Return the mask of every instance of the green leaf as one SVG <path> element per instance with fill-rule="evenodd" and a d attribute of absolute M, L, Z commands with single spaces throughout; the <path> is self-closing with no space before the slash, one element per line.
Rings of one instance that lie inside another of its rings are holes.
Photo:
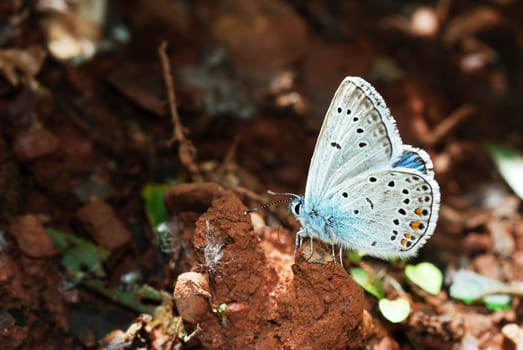
<path fill-rule="evenodd" d="M 362 259 L 360 254 L 358 252 L 350 250 L 348 250 L 347 253 L 347 257 L 351 264 L 359 264 L 359 263 Z"/>
<path fill-rule="evenodd" d="M 494 161 L 499 172 L 506 182 L 519 197 L 523 200 L 523 156 L 519 153 L 507 147 L 491 143 L 487 143 L 485 147 Z"/>
<path fill-rule="evenodd" d="M 427 262 L 423 262 L 416 265 L 410 265 L 410 264 L 405 267 L 405 274 L 408 279 L 416 285 L 427 292 L 433 295 L 437 295 L 441 290 L 443 282 L 443 274 L 436 266 L 431 263 Z"/>
<path fill-rule="evenodd" d="M 226 309 L 227 305 L 228 304 L 223 303 L 219 305 L 218 310 L 219 313 L 224 313 Z"/>
<path fill-rule="evenodd" d="M 66 238 L 67 234 L 61 231 L 51 228 L 45 228 L 46 232 L 49 237 L 54 245 L 58 248 L 63 251 L 64 250 L 69 246 L 68 239 Z"/>
<path fill-rule="evenodd" d="M 100 280 L 92 279 L 87 279 L 82 282 L 82 286 L 83 285 L 99 294 L 119 303 L 119 304 L 141 313 L 154 314 L 154 309 L 143 302 L 141 296 L 140 290 L 135 290 L 125 291 L 117 289 L 111 289 L 106 287 L 104 282 Z"/>
<path fill-rule="evenodd" d="M 411 308 L 410 309 L 410 304 L 407 300 L 402 298 L 399 298 L 394 300 L 384 299 L 380 299 L 378 306 L 380 311 L 384 317 L 388 320 L 393 323 L 399 323 L 406 319 L 409 316 Z"/>
<path fill-rule="evenodd" d="M 55 245 L 63 251 L 61 264 L 66 270 L 70 272 L 77 281 L 83 279 L 86 273 L 93 274 L 100 277 L 105 277 L 105 272 L 103 266 L 103 262 L 109 257 L 110 253 L 106 249 L 99 247 L 92 243 L 86 240 L 64 232 L 51 228 L 46 228 L 47 233 Z"/>
<path fill-rule="evenodd" d="M 142 193 L 142 197 L 145 203 L 145 208 L 146 214 L 150 223 L 152 227 L 156 227 L 167 220 L 167 210 L 164 201 L 164 193 L 170 186 L 165 184 L 159 185 L 148 184 L 143 188 Z"/>
<path fill-rule="evenodd" d="M 384 288 L 381 280 L 374 273 L 370 273 L 363 269 L 358 267 L 356 267 L 351 269 L 350 273 L 353 278 L 357 284 L 361 286 L 364 290 L 373 295 L 379 299 L 384 298 L 385 294 Z"/>
<path fill-rule="evenodd" d="M 172 251 L 173 232 L 177 232 L 181 227 L 175 219 L 168 221 L 168 216 L 167 209 L 164 202 L 164 195 L 170 184 L 155 185 L 149 184 L 142 189 L 142 194 L 145 204 L 145 211 L 154 233 L 160 248 L 162 252 L 167 253 Z"/>
<path fill-rule="evenodd" d="M 226 303 L 222 303 L 216 308 L 214 308 L 212 309 L 213 313 L 216 313 L 223 316 L 225 313 L 227 306 L 227 304 Z"/>
<path fill-rule="evenodd" d="M 510 309 L 511 307 L 511 299 L 507 302 L 507 297 L 511 298 L 508 295 L 502 295 L 504 294 L 500 295 L 495 295 L 487 296 L 482 299 L 487 309 L 494 311 L 506 311 Z M 495 297 L 497 298 L 492 298 Z"/>
<path fill-rule="evenodd" d="M 485 303 L 486 307 L 492 310 L 505 310 L 511 306 L 511 296 L 506 294 L 501 294 L 483 295 L 493 292 L 499 291 L 508 288 L 506 284 L 470 271 L 464 270 L 458 270 L 454 277 L 454 281 L 450 287 L 449 293 L 451 297 L 462 301 L 469 304 L 480 299 Z"/>
<path fill-rule="evenodd" d="M 79 245 L 65 251 L 62 258 L 62 265 L 67 269 L 75 273 L 83 272 L 84 270 L 88 273 L 92 273 L 97 276 L 102 277 L 106 276 L 103 268 L 102 261 L 105 260 L 106 256 L 100 252 L 94 244 L 90 243 Z"/>

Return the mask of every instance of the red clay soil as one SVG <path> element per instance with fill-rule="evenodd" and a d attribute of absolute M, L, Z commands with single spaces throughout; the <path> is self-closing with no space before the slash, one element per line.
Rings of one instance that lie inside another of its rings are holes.
<path fill-rule="evenodd" d="M 523 1 L 350 1 L 230 0 L 214 1 L 124 0 L 106 1 L 108 12 L 90 25 L 85 22 L 84 1 L 32 1 L 0 0 L 0 349 L 97 349 L 108 343 L 107 349 L 355 349 L 389 350 L 410 349 L 515 349 L 523 343 L 523 208 L 521 199 L 504 181 L 508 173 L 498 170 L 493 157 L 484 146 L 486 142 L 523 153 L 523 49 Z M 380 277 L 387 299 L 406 298 L 412 307 L 409 317 L 400 323 L 391 323 L 380 314 L 378 300 L 356 285 L 340 264 L 333 264 L 330 249 L 316 242 L 311 255 L 308 240 L 294 257 L 294 239 L 298 224 L 283 206 L 244 215 L 245 208 L 266 204 L 265 190 L 303 193 L 310 161 L 322 120 L 338 83 L 347 75 L 364 77 L 381 93 L 396 121 L 404 142 L 428 151 L 442 192 L 437 230 L 416 259 L 405 262 L 385 262 L 365 256 L 357 265 Z M 512 301 L 507 310 L 491 310 L 481 301 L 467 306 L 449 292 L 461 268 L 509 285 Z M 81 244 L 63 249 L 52 244 L 47 229 L 55 229 L 111 254 L 92 263 L 64 264 Z M 444 283 L 438 295 L 426 293 L 406 276 L 404 265 L 430 261 L 444 273 Z M 55 27 L 72 46 L 100 48 L 98 54 L 71 61 L 53 54 Z M 174 182 L 179 183 L 167 191 L 168 222 L 161 213 L 152 221 L 150 206 L 144 190 Z M 185 142 L 172 142 L 178 135 L 183 129 Z M 100 33 L 96 41 L 85 41 L 93 32 Z M 157 53 L 166 44 L 165 59 Z"/>
<path fill-rule="evenodd" d="M 181 274 L 175 289 L 175 300 L 181 317 L 204 330 L 196 337 L 205 349 L 346 349 L 362 347 L 363 293 L 339 263 L 335 264 L 328 252 L 324 261 L 308 262 L 299 250 L 296 263 L 291 266 L 293 252 L 284 244 L 278 243 L 278 237 L 288 237 L 288 232 L 281 228 L 277 229 L 261 227 L 254 231 L 250 215 L 243 213 L 247 209 L 234 192 L 224 190 L 213 184 L 191 185 L 174 186 L 165 196 L 169 207 L 184 208 L 184 198 L 191 198 L 186 208 L 203 208 L 206 204 L 210 206 L 206 212 L 200 215 L 195 223 L 193 241 L 197 260 L 192 269 L 200 274 Z M 212 312 L 222 304 L 226 305 L 224 312 Z M 201 198 L 200 204 L 195 202 L 194 198 Z M 318 244 L 317 251 L 323 248 Z"/>

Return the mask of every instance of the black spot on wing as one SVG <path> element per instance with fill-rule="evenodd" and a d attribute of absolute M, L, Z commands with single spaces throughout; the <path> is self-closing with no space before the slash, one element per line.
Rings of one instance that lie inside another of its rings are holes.
<path fill-rule="evenodd" d="M 330 145 L 330 146 L 334 147 L 338 149 L 341 149 L 341 145 L 339 143 L 335 142 L 331 142 Z"/>

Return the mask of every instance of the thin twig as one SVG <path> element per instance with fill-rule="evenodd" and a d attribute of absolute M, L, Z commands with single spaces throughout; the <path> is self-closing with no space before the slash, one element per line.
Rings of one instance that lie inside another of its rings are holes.
<path fill-rule="evenodd" d="M 520 288 L 512 286 L 508 286 L 506 287 L 502 287 L 498 289 L 495 289 L 483 292 L 475 297 L 475 300 L 483 299 L 484 298 L 493 295 L 511 295 L 520 297 L 523 296 L 523 290 Z"/>
<path fill-rule="evenodd" d="M 190 140 L 185 137 L 184 132 L 176 106 L 176 99 L 169 58 L 166 52 L 167 44 L 164 40 L 161 44 L 158 50 L 161 60 L 163 71 L 163 76 L 167 91 L 169 108 L 173 126 L 173 130 L 171 138 L 168 141 L 168 146 L 172 146 L 174 143 L 178 143 L 178 151 L 181 163 L 191 173 L 193 181 L 202 181 L 202 177 L 199 169 L 195 162 L 196 156 L 196 149 Z"/>
<path fill-rule="evenodd" d="M 240 135 L 237 135 L 225 156 L 223 162 L 219 167 L 217 171 L 217 172 L 223 176 L 227 171 L 231 169 L 234 164 L 234 158 L 236 154 L 237 148 L 238 145 L 241 139 Z"/>
<path fill-rule="evenodd" d="M 173 82 L 171 74 L 171 68 L 169 59 L 166 52 L 167 42 L 163 41 L 159 48 L 159 53 L 161 60 L 163 70 L 163 74 L 164 80 L 166 86 L 168 97 L 169 111 L 172 119 L 173 127 L 173 136 L 169 139 L 168 144 L 170 146 L 175 142 L 182 142 L 185 140 L 185 136 L 183 132 L 183 127 L 180 120 L 177 110 L 176 105 L 176 99 Z"/>
<path fill-rule="evenodd" d="M 452 0 L 439 0 L 436 5 L 435 11 L 439 22 L 441 27 L 443 23 L 447 21 L 448 17 L 449 10 L 452 2 Z"/>
<path fill-rule="evenodd" d="M 469 118 L 476 110 L 473 106 L 465 104 L 461 106 L 455 110 L 444 120 L 437 126 L 431 134 L 430 133 L 424 142 L 426 146 L 433 146 L 438 143 L 453 130 L 465 120 Z"/>

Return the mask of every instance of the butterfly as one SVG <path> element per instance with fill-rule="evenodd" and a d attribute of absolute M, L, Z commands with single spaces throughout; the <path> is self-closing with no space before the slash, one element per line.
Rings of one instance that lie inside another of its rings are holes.
<path fill-rule="evenodd" d="M 357 77 L 346 77 L 339 86 L 326 113 L 315 147 L 311 161 L 304 196 L 295 195 L 289 203 L 289 209 L 301 225 L 296 237 L 296 248 L 306 238 L 316 239 L 331 245 L 334 253 L 334 246 L 340 247 L 340 260 L 342 249 L 354 250 L 380 258 L 398 257 L 404 259 L 414 256 L 433 234 L 436 227 L 440 202 L 440 188 L 434 177 L 433 164 L 428 154 L 421 149 L 402 143 L 395 121 L 380 94 L 364 79 Z"/>

